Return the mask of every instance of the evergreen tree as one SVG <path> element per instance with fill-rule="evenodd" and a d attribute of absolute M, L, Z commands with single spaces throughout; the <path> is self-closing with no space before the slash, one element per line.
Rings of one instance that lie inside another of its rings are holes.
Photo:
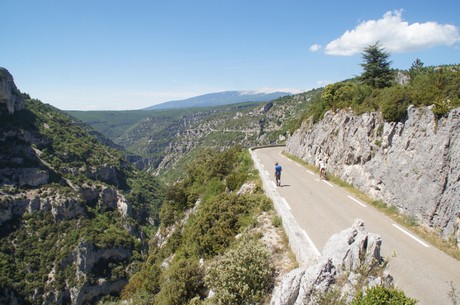
<path fill-rule="evenodd" d="M 409 71 L 409 74 L 412 80 L 413 79 L 424 69 L 424 64 L 418 57 L 412 64 Z"/>
<path fill-rule="evenodd" d="M 365 62 L 360 65 L 363 67 L 364 71 L 360 78 L 362 82 L 369 85 L 374 88 L 383 88 L 391 86 L 391 83 L 393 79 L 393 73 L 390 67 L 391 61 L 388 60 L 390 54 L 386 52 L 382 46 L 377 41 L 376 43 L 365 48 L 362 54 L 363 61 Z"/>

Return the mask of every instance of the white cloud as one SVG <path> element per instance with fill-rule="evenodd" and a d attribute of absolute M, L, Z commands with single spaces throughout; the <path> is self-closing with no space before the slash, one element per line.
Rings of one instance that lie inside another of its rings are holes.
<path fill-rule="evenodd" d="M 435 22 L 417 23 L 410 24 L 402 19 L 402 10 L 384 13 L 383 18 L 376 20 L 369 20 L 361 23 L 354 29 L 350 31 L 346 31 L 341 37 L 330 42 L 325 48 L 326 54 L 349 56 L 362 52 L 364 48 L 377 42 L 378 41 L 388 52 L 403 52 L 420 50 L 439 45 L 446 45 L 451 46 L 460 41 L 460 36 L 458 28 L 454 25 L 446 24 L 442 25 Z"/>
<path fill-rule="evenodd" d="M 320 50 L 321 49 L 321 45 L 317 44 L 314 44 L 308 49 L 312 52 L 316 52 Z"/>

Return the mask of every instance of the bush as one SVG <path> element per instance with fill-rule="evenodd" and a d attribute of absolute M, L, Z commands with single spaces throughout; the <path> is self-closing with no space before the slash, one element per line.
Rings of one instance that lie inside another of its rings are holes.
<path fill-rule="evenodd" d="M 376 286 L 366 290 L 366 292 L 364 295 L 361 291 L 356 295 L 351 304 L 354 305 L 415 305 L 417 301 L 414 299 L 405 296 L 404 292 L 396 289 L 397 288 L 386 288 L 382 286 Z"/>
<path fill-rule="evenodd" d="M 399 122 L 403 120 L 405 116 L 407 108 L 411 102 L 408 91 L 403 87 L 395 86 L 381 91 L 379 98 L 380 100 L 381 109 L 383 116 L 386 121 L 393 122 Z"/>
<path fill-rule="evenodd" d="M 187 304 L 189 300 L 196 296 L 198 292 L 203 291 L 204 285 L 202 272 L 197 259 L 193 258 L 186 259 L 181 259 L 174 261 L 170 267 L 163 273 L 161 277 L 160 292 L 156 295 L 154 304 L 161 304 L 180 305 Z"/>
<path fill-rule="evenodd" d="M 211 257 L 222 252 L 225 248 L 229 246 L 235 235 L 239 229 L 239 219 L 248 213 L 245 202 L 233 194 L 223 194 L 217 196 L 211 200 L 204 202 L 190 229 L 191 239 L 197 244 L 198 254 L 207 258 Z"/>
<path fill-rule="evenodd" d="M 274 280 L 274 270 L 270 263 L 270 255 L 267 249 L 257 240 L 244 236 L 234 249 L 230 250 L 221 257 L 209 265 L 206 271 L 205 281 L 208 287 L 212 288 L 216 292 L 215 297 L 220 304 L 254 304 L 262 303 L 265 295 L 272 289 Z"/>

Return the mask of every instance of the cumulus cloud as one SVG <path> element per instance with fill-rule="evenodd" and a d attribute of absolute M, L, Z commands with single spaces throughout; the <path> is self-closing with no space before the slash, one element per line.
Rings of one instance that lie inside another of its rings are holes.
<path fill-rule="evenodd" d="M 387 51 L 396 53 L 420 50 L 439 45 L 446 45 L 450 46 L 460 41 L 460 37 L 459 30 L 456 26 L 448 24 L 439 24 L 435 22 L 417 23 L 410 24 L 402 19 L 402 10 L 385 13 L 381 19 L 375 20 L 370 20 L 363 22 L 351 31 L 346 31 L 341 37 L 330 42 L 325 48 L 325 54 L 349 56 L 362 52 L 364 48 L 377 42 L 378 41 Z"/>

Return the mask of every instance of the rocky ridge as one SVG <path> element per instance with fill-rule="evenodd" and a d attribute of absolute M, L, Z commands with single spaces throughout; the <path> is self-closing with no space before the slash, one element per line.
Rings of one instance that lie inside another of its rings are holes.
<path fill-rule="evenodd" d="M 404 122 L 386 122 L 380 113 L 365 113 L 361 115 L 354 115 L 351 110 L 330 111 L 325 114 L 324 119 L 314 125 L 311 120 L 306 122 L 288 139 L 286 147 L 287 152 L 317 166 L 320 158 L 326 161 L 328 171 L 353 185 L 373 198 L 397 207 L 401 212 L 416 219 L 423 225 L 433 230 L 440 231 L 444 238 L 455 238 L 460 247 L 460 169 L 458 165 L 460 161 L 460 109 L 453 109 L 446 117 L 437 118 L 429 107 L 418 108 L 411 106 L 407 110 L 407 116 Z"/>

